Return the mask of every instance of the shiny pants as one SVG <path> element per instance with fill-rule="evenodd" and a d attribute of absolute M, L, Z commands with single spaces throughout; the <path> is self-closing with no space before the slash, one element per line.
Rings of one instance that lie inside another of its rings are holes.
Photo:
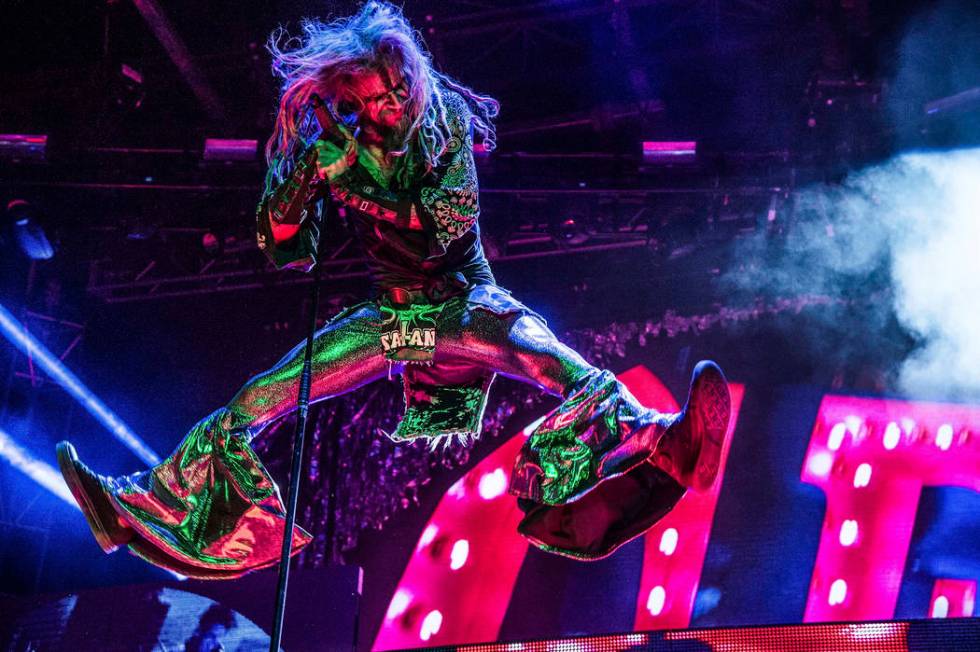
<path fill-rule="evenodd" d="M 448 325 L 439 331 L 435 362 L 437 366 L 451 367 L 455 363 L 478 367 L 532 384 L 553 395 L 564 396 L 582 380 L 598 371 L 573 350 L 559 341 L 540 317 L 530 312 L 498 314 L 483 308 L 466 307 L 464 298 L 459 298 L 446 309 L 460 312 L 441 320 Z M 400 365 L 393 366 L 384 356 L 380 342 L 381 315 L 375 303 L 367 303 L 340 314 L 317 332 L 314 342 L 311 394 L 311 402 L 321 401 L 348 392 L 373 381 L 401 371 Z M 288 353 L 273 367 L 249 380 L 226 407 L 237 417 L 231 428 L 244 430 L 253 436 L 268 424 L 295 409 L 305 346 L 304 341 Z"/>
<path fill-rule="evenodd" d="M 466 296 L 447 301 L 439 322 L 434 364 L 447 384 L 489 371 L 527 382 L 565 399 L 530 435 L 516 463 L 510 486 L 526 515 L 518 531 L 542 549 L 583 559 L 600 558 L 644 531 L 676 503 L 684 489 L 647 462 L 668 423 L 664 416 L 643 407 L 610 372 L 597 370 L 572 349 L 560 343 L 542 319 L 496 286 L 481 286 Z M 133 531 L 129 549 L 152 563 L 195 577 L 223 579 L 277 563 L 283 532 L 284 508 L 276 485 L 249 444 L 252 437 L 275 420 L 295 410 L 306 342 L 296 347 L 270 369 L 250 379 L 226 406 L 197 423 L 167 460 L 145 472 L 108 480 L 105 497 L 121 517 L 121 525 Z M 314 339 L 311 401 L 326 400 L 403 369 L 390 366 L 380 343 L 381 311 L 371 301 L 345 310 L 320 329 Z M 297 526 L 292 535 L 298 552 L 312 537 Z"/>

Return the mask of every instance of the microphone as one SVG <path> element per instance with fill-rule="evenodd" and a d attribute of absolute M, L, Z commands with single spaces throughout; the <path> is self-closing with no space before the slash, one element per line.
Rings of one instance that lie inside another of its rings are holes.
<path fill-rule="evenodd" d="M 320 138 L 326 140 L 343 149 L 347 143 L 348 137 L 341 130 L 339 125 L 348 126 L 345 122 L 337 113 L 331 103 L 325 101 L 316 93 L 311 93 L 310 104 L 321 130 Z M 358 129 L 354 129 L 352 136 L 356 138 Z"/>

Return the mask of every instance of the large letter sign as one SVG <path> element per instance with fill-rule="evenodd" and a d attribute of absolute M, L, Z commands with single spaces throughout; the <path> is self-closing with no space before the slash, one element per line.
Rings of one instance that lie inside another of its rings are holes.
<path fill-rule="evenodd" d="M 980 428 L 980 410 L 963 405 L 914 402 L 826 395 L 821 405 L 802 470 L 802 480 L 820 487 L 826 495 L 827 506 L 804 618 L 805 622 L 884 619 L 893 618 L 922 486 L 958 486 L 980 491 L 980 447 L 975 440 Z M 967 603 L 972 610 L 972 593 L 963 588 L 957 595 L 960 612 Z M 949 607 L 950 596 L 936 592 L 940 612 Z"/>
<path fill-rule="evenodd" d="M 528 545 L 515 531 L 522 515 L 507 490 L 514 460 L 527 435 L 535 428 L 535 422 L 506 442 L 453 485 L 442 498 L 424 530 L 394 594 L 372 649 L 381 650 L 496 640 Z M 645 535 L 645 555 L 634 627 L 640 629 L 683 627 L 689 623 L 731 438 L 723 451 L 718 481 L 710 491 L 701 494 L 687 493 L 670 514 Z M 679 409 L 676 400 L 657 377 L 640 365 L 618 376 L 644 405 L 671 413 Z M 732 433 L 743 393 L 741 385 L 732 385 L 733 416 L 728 433 Z"/>

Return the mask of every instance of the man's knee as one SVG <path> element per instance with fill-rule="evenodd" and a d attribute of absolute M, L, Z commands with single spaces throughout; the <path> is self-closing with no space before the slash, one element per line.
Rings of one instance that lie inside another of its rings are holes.
<path fill-rule="evenodd" d="M 458 329 L 449 329 L 446 333 L 447 338 L 458 340 L 462 347 L 476 351 L 493 351 L 503 356 L 510 355 L 514 349 L 514 343 L 511 335 L 520 316 L 515 314 L 505 315 L 498 314 L 482 309 L 469 310 L 460 323 Z"/>
<path fill-rule="evenodd" d="M 284 396 L 283 377 L 281 368 L 278 373 L 266 372 L 250 379 L 236 394 L 226 407 L 234 416 L 237 425 L 250 423 L 273 409 L 276 403 L 281 401 Z"/>

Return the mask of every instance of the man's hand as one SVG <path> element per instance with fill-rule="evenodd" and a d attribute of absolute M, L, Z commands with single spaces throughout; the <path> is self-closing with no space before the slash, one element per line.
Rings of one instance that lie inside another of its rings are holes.
<path fill-rule="evenodd" d="M 347 128 L 339 124 L 333 127 L 337 140 L 343 140 L 343 147 L 329 140 L 319 139 L 315 141 L 314 145 L 317 152 L 317 176 L 328 183 L 333 181 L 350 168 L 357 161 L 357 141 Z"/>

